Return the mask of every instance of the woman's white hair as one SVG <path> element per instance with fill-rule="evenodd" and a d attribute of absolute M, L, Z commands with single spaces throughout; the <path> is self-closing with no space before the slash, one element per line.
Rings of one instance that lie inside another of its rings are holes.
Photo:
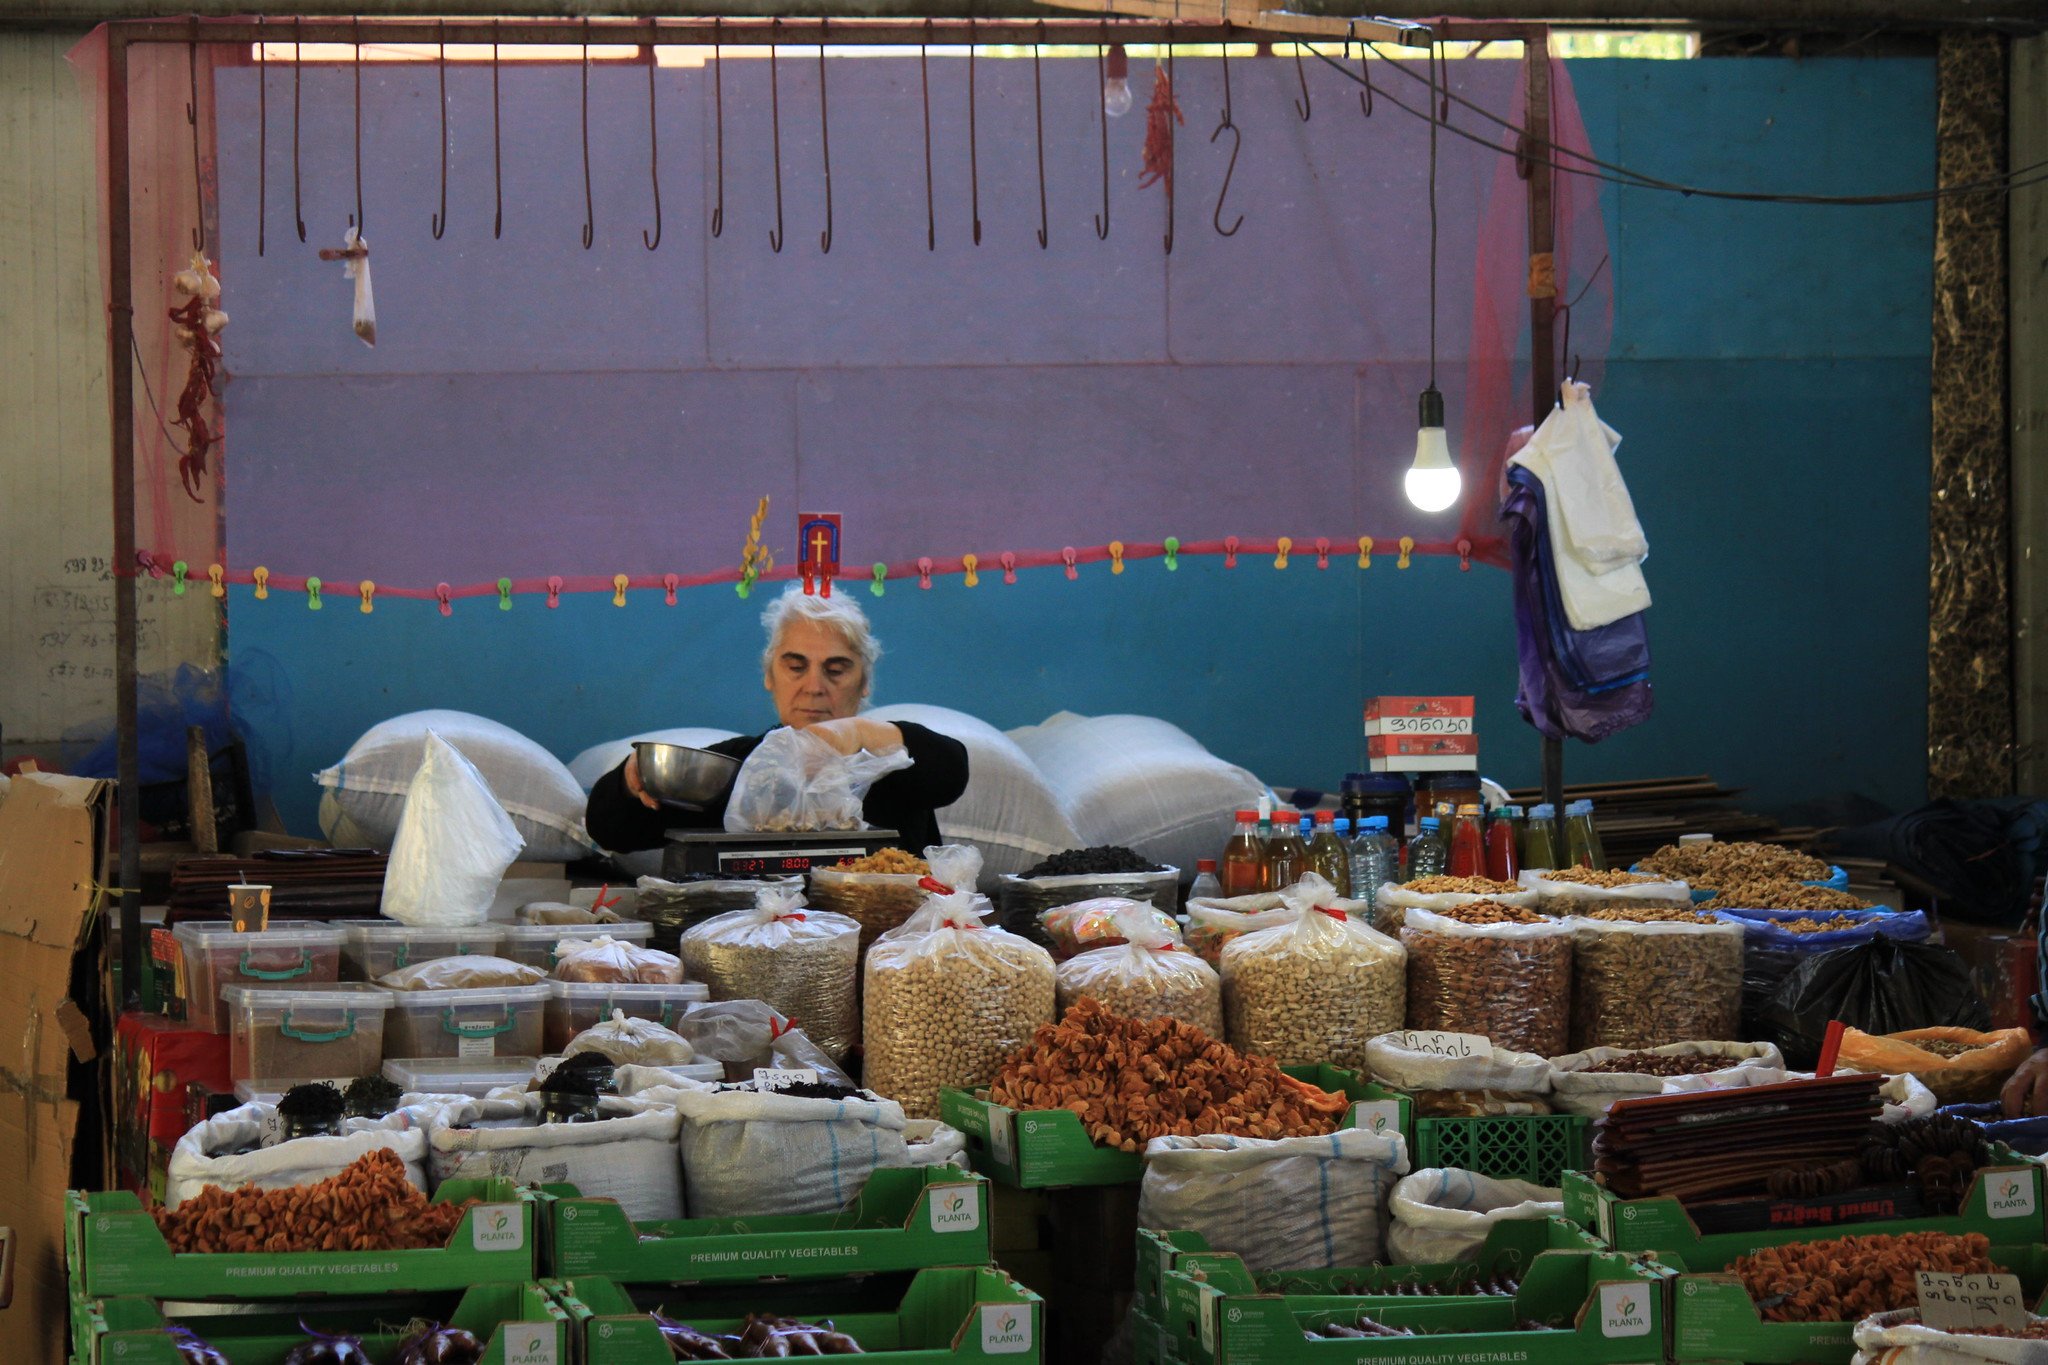
<path fill-rule="evenodd" d="M 785 629 L 795 620 L 805 620 L 838 634 L 862 663 L 865 680 L 864 693 L 872 690 L 876 668 L 882 649 L 860 604 L 843 591 L 831 597 L 804 593 L 799 583 L 792 583 L 763 610 L 762 621 L 767 637 L 762 657 L 764 676 L 770 675 Z"/>

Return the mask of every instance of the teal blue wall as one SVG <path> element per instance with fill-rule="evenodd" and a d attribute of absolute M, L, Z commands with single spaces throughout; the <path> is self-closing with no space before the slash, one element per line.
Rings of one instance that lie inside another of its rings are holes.
<path fill-rule="evenodd" d="M 1766 810 L 1843 792 L 1906 807 L 1924 796 L 1928 373 L 1932 216 L 1929 208 L 1825 209 L 1736 204 L 1613 189 L 1606 200 L 1616 291 L 1615 341 L 1598 404 L 1623 437 L 1622 460 L 1649 536 L 1658 712 L 1653 722 L 1598 747 L 1569 746 L 1567 775 L 1587 779 L 1711 772 Z M 1225 571 L 1215 559 L 1068 580 L 1051 570 L 966 590 L 957 579 L 863 597 L 888 648 L 875 698 L 952 705 L 1009 728 L 1061 709 L 1157 713 L 1279 784 L 1328 783 L 1358 759 L 1358 701 L 1377 692 L 1477 692 L 1487 770 L 1512 785 L 1535 780 L 1536 738 L 1513 711 L 1514 643 L 1507 576 L 1429 558 L 1400 573 L 1382 556 L 1371 571 Z M 288 822 L 309 829 L 316 796 L 305 775 L 339 758 L 356 734 L 390 714 L 437 705 L 478 711 L 517 728 L 562 755 L 641 728 L 689 723 L 756 729 L 772 720 L 758 682 L 755 608 L 718 588 L 685 594 L 677 608 L 612 608 L 608 596 L 567 597 L 556 611 L 523 597 L 509 614 L 469 601 L 444 620 L 431 603 L 381 602 L 374 617 L 235 603 L 228 632 L 238 708 Z M 1673 180 L 1750 188 L 1852 192 L 1932 183 L 1934 87 L 1931 59 L 1795 60 L 1579 61 L 1571 69 L 1596 154 Z"/>

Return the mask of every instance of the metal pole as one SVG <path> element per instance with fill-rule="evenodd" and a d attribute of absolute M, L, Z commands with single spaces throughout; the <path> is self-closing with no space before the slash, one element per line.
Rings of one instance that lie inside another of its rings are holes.
<path fill-rule="evenodd" d="M 117 889 L 121 941 L 122 1007 L 139 1005 L 142 962 L 140 887 L 140 774 L 137 696 L 137 652 L 136 519 L 134 466 L 133 359 L 128 74 L 128 44 L 120 25 L 110 25 L 107 34 L 108 221 L 111 407 L 118 756 L 119 879 Z"/>
<path fill-rule="evenodd" d="M 1531 264 L 1531 371 L 1533 421 L 1540 425 L 1555 404 L 1558 381 L 1554 351 L 1555 289 L 1549 264 L 1554 249 L 1553 174 L 1548 147 L 1552 129 L 1550 75 L 1547 28 L 1538 28 L 1525 40 L 1526 106 L 1523 124 L 1528 133 L 1528 233 Z M 1541 782 L 1544 800 L 1552 805 L 1559 816 L 1563 813 L 1563 747 L 1561 739 L 1544 736 L 1541 742 Z M 1534 266 L 1539 260 L 1546 267 L 1539 271 Z"/>

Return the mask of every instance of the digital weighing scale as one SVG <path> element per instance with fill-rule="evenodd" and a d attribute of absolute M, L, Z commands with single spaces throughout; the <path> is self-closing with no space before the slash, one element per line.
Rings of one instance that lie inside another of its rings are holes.
<path fill-rule="evenodd" d="M 894 830 L 878 829 L 808 832 L 738 833 L 680 830 L 667 831 L 662 870 L 663 877 L 673 879 L 689 874 L 722 874 L 737 878 L 801 875 L 816 867 L 830 867 L 844 859 L 864 857 L 896 842 L 900 835 Z"/>

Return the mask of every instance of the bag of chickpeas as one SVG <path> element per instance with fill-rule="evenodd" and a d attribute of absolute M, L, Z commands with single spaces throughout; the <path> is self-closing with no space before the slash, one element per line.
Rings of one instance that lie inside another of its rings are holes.
<path fill-rule="evenodd" d="M 1354 1070 L 1364 1066 L 1368 1041 L 1401 1025 L 1405 1009 L 1406 954 L 1401 944 L 1370 927 L 1365 921 L 1305 894 L 1299 885 L 1285 892 L 1293 913 L 1288 923 L 1237 936 L 1222 949 L 1221 972 L 1227 1042 L 1239 1049 L 1268 1057 L 1282 1066 L 1329 1064 Z"/>
<path fill-rule="evenodd" d="M 1485 1037 L 1499 1048 L 1546 1057 L 1566 1053 L 1571 1006 L 1573 947 L 1571 922 L 1552 919 L 1524 907 L 1481 900 L 1435 912 L 1410 908 L 1400 933 L 1407 951 L 1407 1027 L 1416 1030 L 1468 1033 Z"/>
<path fill-rule="evenodd" d="M 1110 916 L 1120 944 L 1084 952 L 1057 965 L 1057 997 L 1061 1014 L 1083 996 L 1091 996 L 1111 1013 L 1138 1019 L 1171 1018 L 1196 1026 L 1216 1038 L 1223 1034 L 1221 982 L 1215 969 L 1178 943 L 1178 935 L 1158 922 L 1158 912 L 1148 904 L 1126 902 Z"/>
<path fill-rule="evenodd" d="M 927 849 L 932 880 L 947 889 L 931 893 L 907 922 L 880 937 L 868 951 L 864 971 L 865 1082 L 872 1091 L 899 1102 L 910 1118 L 937 1118 L 941 1088 L 973 1089 L 990 1081 L 1005 1057 L 1030 1040 L 1037 1026 L 1055 1021 L 1056 978 L 1053 959 L 1045 949 L 987 923 L 994 910 L 987 898 L 974 892 L 982 857 L 975 848 L 949 845 Z"/>

